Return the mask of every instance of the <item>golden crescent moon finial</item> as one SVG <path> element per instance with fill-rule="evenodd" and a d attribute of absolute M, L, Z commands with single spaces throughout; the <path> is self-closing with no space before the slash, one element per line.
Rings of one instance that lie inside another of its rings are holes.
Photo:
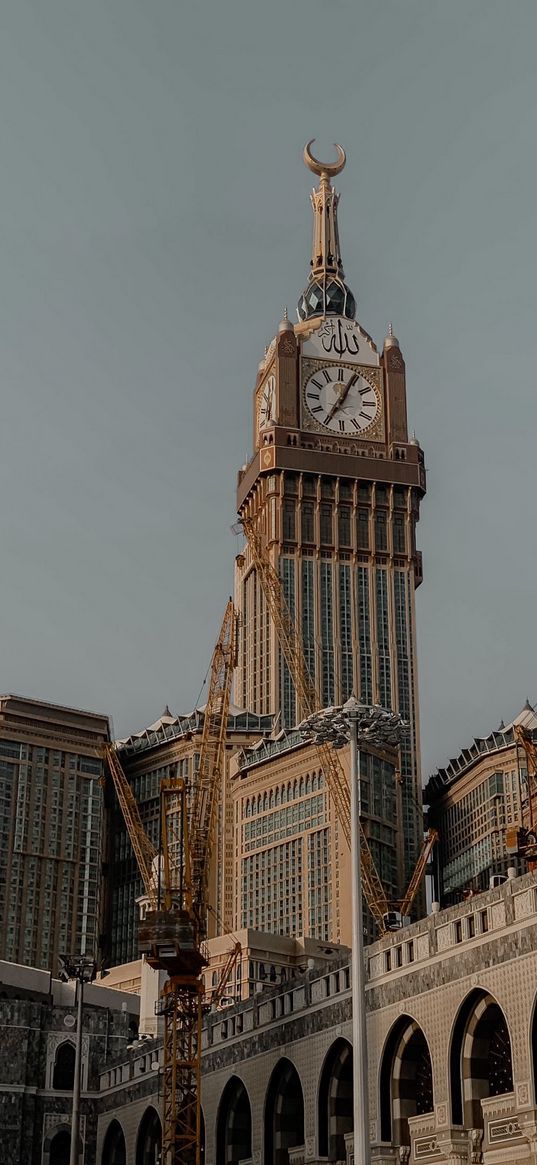
<path fill-rule="evenodd" d="M 346 161 L 346 154 L 341 145 L 335 143 L 335 148 L 338 154 L 338 160 L 334 163 L 322 163 L 314 157 L 311 151 L 311 147 L 316 139 L 311 139 L 304 147 L 303 157 L 306 166 L 314 173 L 321 177 L 329 178 L 334 177 L 341 172 L 345 165 Z"/>

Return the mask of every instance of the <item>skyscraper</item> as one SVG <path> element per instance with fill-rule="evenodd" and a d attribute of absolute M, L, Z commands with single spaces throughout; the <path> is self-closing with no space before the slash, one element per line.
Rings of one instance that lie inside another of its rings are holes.
<path fill-rule="evenodd" d="M 103 791 L 101 780 L 103 773 L 102 744 L 111 738 L 108 717 L 10 695 L 0 696 L 0 958 L 57 972 L 58 954 L 97 955 L 102 922 L 101 871 L 106 852 Z"/>
<path fill-rule="evenodd" d="M 304 151 L 306 165 L 320 178 L 311 198 L 314 220 L 310 274 L 298 304 L 298 324 L 284 317 L 260 364 L 253 394 L 253 458 L 239 473 L 237 500 L 238 515 L 254 517 L 282 581 L 287 601 L 301 629 L 305 657 L 322 706 L 342 702 L 353 692 L 363 700 L 398 710 L 410 725 L 410 738 L 402 754 L 403 812 L 408 872 L 412 868 L 421 838 L 421 793 L 414 592 L 422 579 L 421 554 L 416 550 L 415 529 L 425 485 L 424 457 L 417 441 L 408 437 L 405 366 L 398 340 L 390 327 L 381 352 L 355 318 L 356 301 L 344 278 L 337 221 L 338 196 L 330 181 L 345 166 L 345 152 L 338 146 L 338 162 L 326 165 L 315 160 L 309 144 Z M 291 728 L 300 715 L 290 674 L 281 654 L 256 572 L 247 550 L 236 562 L 236 603 L 241 615 L 241 637 L 236 689 L 236 702 L 260 714 L 273 714 L 282 728 Z"/>

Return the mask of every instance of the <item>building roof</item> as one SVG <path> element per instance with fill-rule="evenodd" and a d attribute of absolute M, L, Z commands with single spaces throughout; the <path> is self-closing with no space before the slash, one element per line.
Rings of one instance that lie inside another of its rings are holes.
<path fill-rule="evenodd" d="M 458 779 L 472 768 L 475 763 L 487 754 L 496 753 L 515 744 L 514 727 L 520 725 L 532 733 L 533 738 L 537 741 L 537 713 L 527 699 L 525 705 L 514 719 L 506 726 L 502 722 L 500 728 L 486 737 L 475 738 L 471 746 L 462 750 L 459 756 L 451 759 L 445 768 L 440 768 L 429 777 L 424 789 L 424 801 L 429 804 Z"/>
<path fill-rule="evenodd" d="M 151 725 L 139 732 L 116 742 L 119 751 L 125 754 L 145 751 L 171 740 L 183 737 L 185 738 L 202 732 L 205 705 L 197 708 L 190 714 L 172 716 L 167 705 L 164 713 Z M 269 715 L 260 716 L 230 704 L 228 719 L 228 733 L 259 733 L 260 737 L 268 734 L 272 729 L 273 718 Z"/>

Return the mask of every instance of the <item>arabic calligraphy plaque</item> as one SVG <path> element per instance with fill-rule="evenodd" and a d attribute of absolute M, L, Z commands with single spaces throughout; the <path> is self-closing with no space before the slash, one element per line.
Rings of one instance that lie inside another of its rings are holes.
<path fill-rule="evenodd" d="M 331 317 L 322 320 L 319 328 L 304 341 L 302 348 L 303 355 L 322 359 L 343 360 L 347 363 L 379 366 L 379 356 L 370 340 L 355 321 L 351 321 L 343 317 Z"/>

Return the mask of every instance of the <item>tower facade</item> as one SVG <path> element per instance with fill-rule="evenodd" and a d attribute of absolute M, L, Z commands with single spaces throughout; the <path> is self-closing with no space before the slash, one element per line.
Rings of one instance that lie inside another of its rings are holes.
<path fill-rule="evenodd" d="M 422 830 L 414 592 L 422 579 L 421 555 L 416 548 L 415 530 L 425 486 L 424 458 L 417 441 L 408 438 L 405 366 L 399 343 L 390 328 L 381 352 L 355 318 L 355 299 L 345 281 L 340 252 L 337 216 L 338 196 L 330 180 L 345 166 L 345 152 L 338 146 L 338 161 L 330 166 L 316 161 L 308 145 L 304 153 L 306 164 L 320 179 L 311 197 L 314 218 L 312 255 L 308 282 L 298 304 L 298 324 L 283 319 L 259 366 L 253 401 L 253 457 L 239 473 L 237 496 L 238 515 L 254 518 L 282 582 L 289 606 L 301 630 L 305 656 L 322 707 L 343 702 L 351 695 L 398 710 L 411 727 L 402 758 L 402 809 L 409 871 L 419 848 Z M 290 728 L 301 718 L 292 681 L 280 649 L 248 549 L 236 561 L 236 603 L 240 613 L 241 636 L 235 700 L 259 714 L 273 714 L 281 728 Z"/>

